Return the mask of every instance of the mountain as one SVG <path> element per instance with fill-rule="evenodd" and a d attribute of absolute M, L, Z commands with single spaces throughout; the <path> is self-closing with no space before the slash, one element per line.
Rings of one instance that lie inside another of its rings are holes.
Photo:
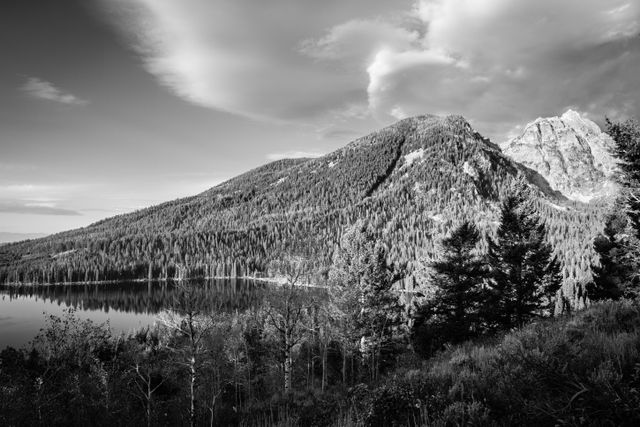
<path fill-rule="evenodd" d="M 254 276 L 271 277 L 280 275 L 278 263 L 291 255 L 302 255 L 313 263 L 316 280 L 323 280 L 343 231 L 361 219 L 368 221 L 389 249 L 389 260 L 407 270 L 408 276 L 402 285 L 408 288 L 424 285 L 419 273 L 424 262 L 437 256 L 437 244 L 442 236 L 463 220 L 473 220 L 488 237 L 497 227 L 500 200 L 515 188 L 525 187 L 549 229 L 548 237 L 564 265 L 565 283 L 564 296 L 578 306 L 585 302 L 581 284 L 590 278 L 590 265 L 594 258 L 591 240 L 601 228 L 605 205 L 572 202 L 553 190 L 539 173 L 506 157 L 497 146 L 474 131 L 461 116 L 422 116 L 407 119 L 354 141 L 343 148 L 320 158 L 280 160 L 252 170 L 200 194 L 101 221 L 90 226 L 33 241 L 10 244 L 0 248 L 0 282 L 57 282 L 180 277 Z"/>
<path fill-rule="evenodd" d="M 583 117 L 575 111 L 569 110 L 560 117 L 539 118 L 526 126 L 522 134 L 512 139 L 502 146 L 504 153 L 516 161 L 536 171 L 545 178 L 552 188 L 572 200 L 586 202 L 601 198 L 608 198 L 617 192 L 615 177 L 618 170 L 615 159 L 612 154 L 614 143 L 611 137 L 600 130 L 597 124 Z"/>

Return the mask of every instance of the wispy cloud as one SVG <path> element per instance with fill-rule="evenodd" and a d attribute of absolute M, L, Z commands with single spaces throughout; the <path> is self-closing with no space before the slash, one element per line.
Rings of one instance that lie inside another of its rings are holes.
<path fill-rule="evenodd" d="M 68 216 L 79 216 L 83 214 L 76 210 L 68 208 L 64 206 L 69 200 L 73 199 L 79 189 L 83 187 L 81 184 L 52 184 L 14 183 L 12 184 L 0 185 L 0 212 L 5 213 Z"/>
<path fill-rule="evenodd" d="M 346 67 L 336 74 L 300 51 L 314 48 L 301 42 L 312 36 L 308 27 L 318 27 L 317 19 L 340 14 L 345 6 L 340 2 L 317 2 L 290 0 L 271 2 L 236 2 L 209 0 L 102 0 L 106 7 L 118 12 L 105 14 L 114 18 L 113 23 L 126 35 L 132 46 L 141 56 L 145 69 L 170 91 L 186 101 L 204 107 L 273 122 L 289 122 L 316 119 L 350 101 L 366 99 L 366 93 L 357 85 L 365 75 L 362 69 L 345 73 Z M 375 3 L 384 3 L 383 0 L 351 0 L 350 9 L 361 3 L 363 8 L 376 9 Z M 313 56 L 332 57 L 334 52 L 314 50 Z"/>
<path fill-rule="evenodd" d="M 0 201 L 0 212 L 5 213 L 31 214 L 40 215 L 72 216 L 82 216 L 80 212 L 74 210 L 57 207 L 51 204 L 35 203 L 20 200 L 22 201 Z"/>
<path fill-rule="evenodd" d="M 89 102 L 72 94 L 57 87 L 50 82 L 34 77 L 29 77 L 21 89 L 24 93 L 33 98 L 51 101 L 69 105 L 85 105 Z"/>
<path fill-rule="evenodd" d="M 315 151 L 285 151 L 287 152 L 270 153 L 266 155 L 266 158 L 271 161 L 281 160 L 282 159 L 305 158 L 314 158 L 319 157 L 325 154 L 321 152 Z"/>

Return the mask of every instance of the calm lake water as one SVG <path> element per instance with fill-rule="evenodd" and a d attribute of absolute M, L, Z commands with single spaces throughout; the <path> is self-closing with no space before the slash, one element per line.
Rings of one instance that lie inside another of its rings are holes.
<path fill-rule="evenodd" d="M 64 310 L 74 308 L 79 319 L 89 319 L 97 323 L 108 322 L 114 333 L 129 332 L 142 327 L 154 324 L 158 318 L 158 314 L 171 305 L 175 291 L 175 285 L 166 282 L 154 283 L 145 283 L 133 282 L 129 283 L 85 285 L 68 285 L 16 287 L 0 287 L 0 350 L 8 346 L 19 347 L 27 345 L 45 325 L 49 315 L 64 316 Z M 217 279 L 205 281 L 197 281 L 193 283 L 202 293 L 201 303 L 208 309 L 218 311 L 242 310 L 260 303 L 264 294 L 271 285 L 265 283 L 238 279 Z"/>

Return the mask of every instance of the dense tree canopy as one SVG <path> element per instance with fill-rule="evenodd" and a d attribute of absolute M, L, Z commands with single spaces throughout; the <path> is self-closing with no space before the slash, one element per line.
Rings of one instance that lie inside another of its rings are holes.
<path fill-rule="evenodd" d="M 413 342 L 419 352 L 426 355 L 438 350 L 444 342 L 458 343 L 479 335 L 484 327 L 482 316 L 487 295 L 486 288 L 486 280 L 489 276 L 485 258 L 479 254 L 477 246 L 480 240 L 480 234 L 473 224 L 464 222 L 441 242 L 441 258 L 430 265 L 433 272 L 429 281 L 436 290 L 432 297 L 418 308 L 413 329 Z"/>
<path fill-rule="evenodd" d="M 615 299 L 640 295 L 640 277 L 638 273 L 640 265 L 640 126 L 636 121 L 614 122 L 607 119 L 607 131 L 615 141 L 615 153 L 618 159 L 621 172 L 618 180 L 622 188 L 621 193 L 606 221 L 604 231 L 594 239 L 594 248 L 599 260 L 593 267 L 594 279 L 586 286 L 590 300 Z"/>
<path fill-rule="evenodd" d="M 505 328 L 522 325 L 533 317 L 554 310 L 555 302 L 554 298 L 561 285 L 560 267 L 549 244 L 545 240 L 545 230 L 544 225 L 530 203 L 519 194 L 507 197 L 501 208 L 501 219 L 496 239 L 490 240 L 488 258 L 491 270 L 490 293 L 488 309 L 488 317 L 490 321 Z"/>

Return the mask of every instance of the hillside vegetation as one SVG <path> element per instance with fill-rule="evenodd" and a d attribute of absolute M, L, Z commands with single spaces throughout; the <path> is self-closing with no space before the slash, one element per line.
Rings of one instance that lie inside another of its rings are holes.
<path fill-rule="evenodd" d="M 392 380 L 381 387 L 361 390 L 354 399 L 356 412 L 364 425 L 513 425 L 546 426 L 569 425 L 605 425 L 632 426 L 640 424 L 640 305 L 637 301 L 623 300 L 599 303 L 577 314 L 549 320 L 540 320 L 496 339 L 491 343 L 466 343 L 451 349 L 426 362 L 424 367 L 396 372 Z"/>
<path fill-rule="evenodd" d="M 238 319 L 219 315 L 215 323 L 209 323 L 198 347 L 198 368 L 196 425 L 285 426 L 513 426 L 604 425 L 635 426 L 640 422 L 640 302 L 625 300 L 601 302 L 579 313 L 553 319 L 541 319 L 519 329 L 477 342 L 467 342 L 450 348 L 423 362 L 407 351 L 383 377 L 343 387 L 333 345 L 325 363 L 315 363 L 309 373 L 305 358 L 323 347 L 303 345 L 298 356 L 296 390 L 284 393 L 276 391 L 282 385 L 277 379 L 280 375 L 272 358 L 277 357 L 277 336 L 262 328 L 259 315 L 252 314 Z M 73 314 L 63 319 L 53 318 L 30 349 L 7 349 L 0 353 L 0 425 L 132 425 L 188 425 L 189 365 L 181 362 L 189 353 L 189 337 L 167 327 L 123 337 L 114 336 L 107 327 L 78 320 Z M 323 372 L 326 362 L 329 367 L 328 379 Z"/>
<path fill-rule="evenodd" d="M 62 233 L 42 239 L 0 246 L 0 282 L 50 283 L 151 278 L 239 276 L 276 276 L 280 274 L 273 262 L 291 255 L 301 255 L 313 261 L 315 276 L 323 278 L 343 231 L 360 219 L 367 219 L 389 250 L 389 261 L 407 272 L 403 285 L 411 289 L 423 282 L 417 273 L 421 265 L 432 260 L 439 240 L 456 225 L 466 220 L 477 224 L 484 237 L 495 232 L 499 201 L 515 187 L 526 187 L 535 202 L 548 230 L 548 236 L 562 262 L 565 280 L 564 295 L 578 307 L 584 303 L 582 284 L 590 279 L 590 266 L 596 261 L 592 247 L 593 238 L 601 230 L 605 206 L 568 202 L 552 191 L 540 175 L 510 160 L 494 145 L 474 131 L 462 117 L 423 116 L 404 120 L 353 142 L 341 149 L 318 159 L 281 160 L 250 171 L 200 194 L 101 221 L 85 228 Z"/>

